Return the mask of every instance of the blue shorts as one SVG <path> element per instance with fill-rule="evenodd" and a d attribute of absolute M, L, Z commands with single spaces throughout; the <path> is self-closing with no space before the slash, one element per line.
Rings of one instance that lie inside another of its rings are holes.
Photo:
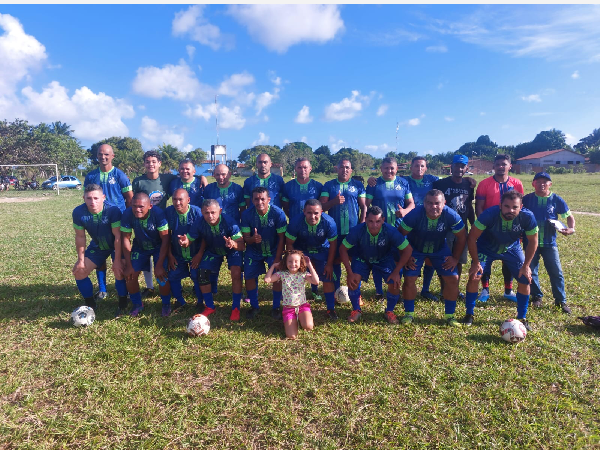
<path fill-rule="evenodd" d="M 220 269 L 223 262 L 224 256 L 215 254 L 206 250 L 200 263 L 199 268 L 210 270 L 211 272 L 218 273 Z M 242 253 L 238 251 L 234 251 L 226 254 L 229 269 L 233 266 L 237 266 L 242 267 L 243 262 L 242 257 Z"/>
<path fill-rule="evenodd" d="M 131 264 L 135 272 L 144 271 L 150 271 L 150 258 L 153 257 L 154 266 L 156 266 L 160 253 L 160 247 L 152 250 L 140 250 L 134 249 L 131 253 Z M 164 270 L 167 270 L 168 262 L 166 257 L 163 263 Z"/>
<path fill-rule="evenodd" d="M 185 261 L 180 259 L 176 259 L 177 265 L 175 269 L 168 271 L 168 277 L 169 281 L 180 281 L 187 277 L 191 278 L 194 283 L 196 283 L 198 278 L 197 269 L 191 269 L 191 262 Z"/>
<path fill-rule="evenodd" d="M 113 261 L 114 259 L 114 250 L 101 250 L 95 243 L 91 243 L 85 251 L 84 256 L 89 259 L 98 267 L 102 266 L 106 261 L 106 259 L 110 256 Z"/>
<path fill-rule="evenodd" d="M 412 257 L 415 258 L 415 264 L 416 268 L 413 270 L 405 269 L 404 275 L 406 276 L 415 277 L 421 275 L 421 269 L 424 263 L 425 259 L 429 259 L 432 265 L 435 269 L 438 275 L 443 276 L 454 276 L 458 275 L 457 269 L 455 266 L 454 270 L 447 270 L 442 267 L 446 257 L 452 256 L 452 252 L 445 244 L 444 247 L 439 251 L 435 253 L 421 253 L 413 250 Z"/>
<path fill-rule="evenodd" d="M 244 257 L 244 275 L 245 279 L 256 279 L 259 275 L 266 274 L 265 263 L 267 264 L 267 269 L 273 265 L 275 257 L 274 255 L 270 256 L 262 256 L 252 252 L 246 251 Z"/>
<path fill-rule="evenodd" d="M 373 272 L 374 276 L 377 274 L 387 282 L 387 279 L 396 268 L 396 263 L 393 257 L 389 257 L 376 263 L 370 263 L 358 257 L 354 258 L 351 263 L 351 267 L 353 272 L 361 275 L 363 281 L 368 281 L 370 273 Z M 393 285 L 393 282 L 389 283 Z M 401 270 L 400 274 L 402 274 Z"/>
<path fill-rule="evenodd" d="M 479 248 L 478 245 L 478 257 L 484 274 L 490 272 L 492 262 L 496 260 L 500 260 L 504 262 L 509 269 L 513 277 L 521 284 L 529 285 L 530 283 L 528 279 L 524 276 L 518 277 L 519 271 L 523 265 L 524 261 L 524 254 L 522 249 L 519 245 L 500 254 L 488 252 Z"/>
<path fill-rule="evenodd" d="M 330 278 L 325 277 L 324 273 L 325 267 L 327 263 L 327 259 L 323 260 L 324 259 L 316 259 L 318 258 L 313 259 L 311 255 L 311 262 L 321 282 L 334 282 L 334 275 Z"/>

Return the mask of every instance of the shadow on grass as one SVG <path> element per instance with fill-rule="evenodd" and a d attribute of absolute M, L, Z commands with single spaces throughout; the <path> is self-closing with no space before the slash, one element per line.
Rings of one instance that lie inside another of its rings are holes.
<path fill-rule="evenodd" d="M 569 332 L 576 335 L 587 335 L 600 336 L 600 328 L 596 328 L 589 326 L 582 324 L 574 324 L 566 325 L 564 329 Z"/>
<path fill-rule="evenodd" d="M 488 334 L 480 333 L 475 334 L 470 334 L 466 336 L 466 339 L 477 343 L 488 344 L 493 344 L 504 343 L 503 339 L 499 336 Z"/>

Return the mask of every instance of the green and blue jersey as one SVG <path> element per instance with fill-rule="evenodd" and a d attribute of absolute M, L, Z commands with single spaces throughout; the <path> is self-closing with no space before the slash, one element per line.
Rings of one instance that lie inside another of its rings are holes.
<path fill-rule="evenodd" d="M 473 225 L 483 231 L 477 242 L 478 248 L 490 253 L 495 253 L 500 254 L 512 249 L 520 246 L 520 238 L 524 235 L 533 235 L 538 232 L 538 228 L 536 220 L 533 213 L 527 209 L 522 209 L 514 219 L 509 221 L 504 219 L 501 214 L 500 206 L 492 206 L 481 213 Z"/>
<path fill-rule="evenodd" d="M 223 213 L 232 218 L 238 223 L 240 222 L 240 207 L 245 207 L 246 203 L 244 197 L 243 190 L 241 186 L 235 183 L 231 182 L 227 188 L 220 188 L 216 182 L 214 182 L 206 186 L 204 190 L 204 199 L 214 199 L 218 201 Z"/>
<path fill-rule="evenodd" d="M 114 235 L 112 229 L 120 227 L 121 220 L 121 212 L 119 208 L 105 201 L 103 207 L 102 211 L 96 214 L 91 213 L 85 203 L 78 206 L 72 212 L 73 227 L 78 230 L 86 230 L 92 240 L 90 245 L 98 247 L 101 250 L 114 250 Z"/>
<path fill-rule="evenodd" d="M 427 192 L 433 189 L 433 183 L 440 179 L 436 176 L 428 174 L 424 174 L 423 178 L 419 180 L 412 178 L 412 176 L 402 176 L 408 182 L 413 199 L 416 206 L 423 205 L 425 196 Z"/>
<path fill-rule="evenodd" d="M 381 228 L 377 235 L 372 235 L 368 229 L 366 223 L 361 223 L 350 230 L 350 232 L 343 241 L 342 245 L 349 249 L 354 248 L 355 258 L 371 264 L 375 264 L 392 259 L 393 261 L 397 249 L 401 251 L 405 249 L 409 244 L 408 240 L 393 226 L 387 223 L 383 223 Z"/>
<path fill-rule="evenodd" d="M 194 222 L 191 226 L 187 234 L 189 240 L 192 241 L 202 238 L 206 241 L 206 250 L 215 255 L 224 256 L 229 252 L 236 251 L 228 249 L 225 245 L 225 241 L 224 237 L 228 237 L 234 240 L 241 238 L 242 236 L 239 226 L 231 217 L 221 214 L 219 220 L 214 226 L 209 224 L 204 218 Z"/>
<path fill-rule="evenodd" d="M 91 184 L 97 184 L 101 186 L 104 194 L 108 203 L 119 208 L 122 213 L 126 208 L 126 203 L 123 194 L 132 190 L 132 186 L 130 181 L 126 174 L 116 167 L 114 167 L 107 172 L 102 172 L 98 167 L 87 174 L 84 180 L 84 188 Z"/>
<path fill-rule="evenodd" d="M 333 218 L 337 226 L 339 235 L 343 236 L 347 235 L 352 228 L 359 224 L 360 210 L 358 203 L 358 198 L 366 198 L 366 192 L 363 184 L 358 181 L 351 178 L 348 182 L 341 182 L 336 178 L 325 183 L 320 195 L 322 197 L 327 197 L 329 201 L 340 193 L 344 196 L 345 200 L 343 204 L 333 206 L 326 213 Z"/>
<path fill-rule="evenodd" d="M 327 213 L 322 213 L 319 222 L 313 226 L 307 223 L 304 215 L 299 215 L 292 218 L 286 232 L 286 237 L 294 241 L 294 248 L 302 251 L 309 256 L 314 256 L 327 257 L 327 252 L 329 251 L 330 243 L 337 239 L 337 228 L 334 220 Z"/>
<path fill-rule="evenodd" d="M 168 193 L 171 198 L 175 190 L 183 188 L 188 192 L 190 199 L 190 204 L 195 206 L 202 207 L 203 195 L 204 190 L 200 183 L 200 178 L 196 177 L 193 178 L 192 182 L 188 183 L 183 182 L 179 176 L 171 181 Z"/>
<path fill-rule="evenodd" d="M 185 214 L 179 214 L 174 206 L 167 207 L 165 211 L 165 215 L 171 235 L 171 252 L 176 259 L 182 260 L 188 262 L 196 255 L 200 248 L 201 240 L 195 240 L 186 248 L 181 247 L 179 243 L 179 237 L 187 234 L 191 228 L 192 224 L 202 219 L 201 209 L 193 205 L 189 205 L 188 210 Z"/>
<path fill-rule="evenodd" d="M 262 239 L 261 243 L 246 244 L 246 251 L 264 257 L 274 256 L 276 252 L 279 239 L 278 233 L 285 233 L 287 228 L 287 219 L 283 210 L 275 206 L 270 206 L 267 212 L 262 216 L 258 213 L 255 207 L 253 206 L 243 212 L 241 216 L 241 229 L 242 233 L 248 233 L 254 237 L 254 230 L 257 230 Z"/>
<path fill-rule="evenodd" d="M 127 233 L 133 233 L 134 237 L 132 246 L 132 250 L 141 251 L 159 249 L 162 243 L 160 232 L 168 229 L 168 224 L 163 210 L 156 206 L 149 209 L 147 219 L 139 219 L 134 216 L 131 206 L 124 211 L 121 220 L 121 231 Z"/>
<path fill-rule="evenodd" d="M 433 219 L 429 218 L 426 213 L 425 207 L 421 205 L 409 212 L 402 220 L 400 226 L 405 230 L 409 232 L 407 236 L 408 240 L 414 251 L 421 253 L 434 254 L 446 247 L 446 237 L 449 232 L 458 233 L 464 229 L 464 224 L 459 214 L 447 206 L 443 207 L 440 217 Z"/>
<path fill-rule="evenodd" d="M 556 230 L 552 224 L 547 220 L 565 220 L 572 214 L 564 200 L 559 196 L 553 193 L 546 197 L 540 197 L 533 193 L 523 196 L 523 206 L 529 210 L 534 214 L 539 229 L 538 234 L 538 246 L 543 247 L 549 247 L 556 246 Z"/>
<path fill-rule="evenodd" d="M 259 178 L 256 174 L 246 179 L 243 186 L 244 198 L 251 199 L 253 189 L 260 186 L 268 189 L 271 200 L 269 205 L 274 205 L 281 208 L 281 195 L 284 189 L 285 183 L 282 177 L 276 174 L 271 173 L 267 178 L 263 179 Z"/>
<path fill-rule="evenodd" d="M 293 217 L 298 214 L 303 213 L 304 206 L 307 200 L 312 199 L 319 199 L 322 191 L 323 185 L 318 181 L 311 179 L 306 184 L 300 184 L 295 178 L 285 184 L 282 193 L 282 201 L 289 202 L 289 218 Z"/>
<path fill-rule="evenodd" d="M 386 222 L 397 227 L 400 223 L 400 218 L 396 218 L 397 205 L 404 209 L 406 200 L 412 198 L 409 183 L 403 178 L 398 176 L 390 181 L 386 181 L 381 177 L 377 178 L 375 187 L 367 186 L 366 193 L 366 198 L 372 200 L 371 205 L 380 207 L 385 215 Z"/>

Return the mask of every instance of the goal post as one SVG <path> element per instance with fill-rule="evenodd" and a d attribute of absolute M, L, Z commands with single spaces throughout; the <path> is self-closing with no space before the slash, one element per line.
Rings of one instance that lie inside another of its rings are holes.
<path fill-rule="evenodd" d="M 10 165 L 0 165 L 0 168 L 7 168 L 28 167 L 50 166 L 54 167 L 56 176 L 56 192 L 58 196 L 59 194 L 59 175 L 58 171 L 57 164 L 26 164 L 20 165 L 16 164 L 12 164 Z"/>

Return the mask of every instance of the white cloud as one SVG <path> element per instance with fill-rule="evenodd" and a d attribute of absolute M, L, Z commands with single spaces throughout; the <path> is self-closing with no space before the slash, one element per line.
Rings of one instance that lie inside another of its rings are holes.
<path fill-rule="evenodd" d="M 565 140 L 568 145 L 572 146 L 578 143 L 580 141 L 572 135 L 568 133 L 565 133 Z"/>
<path fill-rule="evenodd" d="M 571 76 L 572 79 L 576 79 L 580 78 L 579 72 L 577 69 Z"/>
<path fill-rule="evenodd" d="M 178 148 L 182 147 L 184 141 L 184 137 L 183 133 L 176 133 L 173 129 L 160 125 L 156 120 L 144 115 L 141 122 L 141 131 L 142 137 L 146 140 L 148 144 L 155 145 L 159 145 L 163 143 L 171 145 Z"/>
<path fill-rule="evenodd" d="M 382 104 L 384 105 L 380 105 L 377 111 L 377 116 L 381 116 L 385 115 L 389 107 L 387 104 Z"/>
<path fill-rule="evenodd" d="M 194 146 L 192 144 L 188 144 L 184 146 L 182 150 L 184 153 L 188 153 L 194 149 Z"/>
<path fill-rule="evenodd" d="M 139 105 L 136 107 L 140 110 L 145 110 L 146 108 L 146 106 L 142 104 L 140 105 Z"/>
<path fill-rule="evenodd" d="M 133 92 L 147 97 L 159 99 L 165 97 L 183 101 L 188 101 L 198 97 L 210 97 L 211 89 L 207 86 L 200 83 L 194 73 L 182 59 L 178 65 L 174 65 L 168 64 L 160 68 L 152 66 L 138 68 L 136 77 L 133 82 Z"/>
<path fill-rule="evenodd" d="M 257 145 L 264 145 L 269 143 L 269 141 L 270 137 L 264 133 L 263 132 L 259 132 L 259 138 L 256 140 L 252 142 L 251 147 L 253 147 Z"/>
<path fill-rule="evenodd" d="M 265 108 L 275 101 L 279 99 L 279 93 L 280 89 L 275 87 L 273 93 L 265 92 L 256 96 L 256 100 L 255 104 L 256 114 L 258 116 L 264 108 Z"/>
<path fill-rule="evenodd" d="M 186 45 L 186 51 L 191 62 L 191 60 L 193 60 L 196 49 L 194 46 L 190 45 Z"/>
<path fill-rule="evenodd" d="M 429 46 L 425 48 L 426 52 L 437 53 L 446 53 L 448 50 L 446 46 L 444 45 L 440 45 L 438 46 Z"/>
<path fill-rule="evenodd" d="M 365 144 L 364 149 L 370 152 L 378 152 L 378 151 L 387 153 L 390 149 L 391 147 L 386 143 L 384 143 L 380 145 L 366 145 Z"/>
<path fill-rule="evenodd" d="M 372 96 L 361 96 L 359 91 L 353 90 L 350 98 L 345 98 L 341 101 L 337 103 L 332 103 L 325 108 L 325 119 L 329 121 L 340 121 L 352 119 L 359 114 L 363 107 L 363 103 L 368 104 Z"/>
<path fill-rule="evenodd" d="M 302 136 L 300 140 L 300 142 L 307 143 L 307 139 L 308 140 L 306 136 Z"/>
<path fill-rule="evenodd" d="M 237 74 L 233 74 L 222 82 L 218 89 L 218 93 L 221 95 L 230 96 L 236 96 L 242 92 L 244 87 L 253 84 L 255 80 L 253 75 L 246 72 Z"/>
<path fill-rule="evenodd" d="M 219 128 L 226 129 L 235 129 L 239 130 L 245 126 L 246 120 L 243 116 L 242 110 L 239 104 L 231 107 L 223 106 L 218 107 Z M 210 103 L 206 105 L 197 104 L 195 107 L 188 107 L 184 113 L 184 115 L 193 118 L 201 118 L 207 121 L 215 116 L 217 109 L 216 105 L 214 103 Z"/>
<path fill-rule="evenodd" d="M 337 5 L 316 5 L 304 4 L 294 5 L 258 4 L 256 5 L 233 5 L 229 6 L 229 12 L 236 20 L 247 28 L 249 34 L 257 41 L 266 46 L 269 50 L 284 54 L 291 46 L 305 42 L 324 43 L 333 39 L 336 35 L 344 30 L 344 24 Z"/>
<path fill-rule="evenodd" d="M 348 147 L 348 144 L 344 141 L 340 139 L 336 139 L 334 136 L 330 136 L 329 139 L 329 143 L 328 145 L 332 152 L 333 153 L 334 153 L 340 150 L 341 148 Z"/>
<path fill-rule="evenodd" d="M 444 120 L 448 122 L 453 122 L 455 119 L 453 117 L 446 116 L 445 115 Z"/>
<path fill-rule="evenodd" d="M 420 123 L 420 119 L 418 118 L 415 118 L 408 120 L 408 125 L 411 126 L 418 126 Z"/>
<path fill-rule="evenodd" d="M 536 94 L 532 94 L 530 95 L 521 97 L 522 100 L 528 102 L 540 102 L 542 101 L 540 95 Z"/>
<path fill-rule="evenodd" d="M 277 86 L 280 86 L 282 82 L 281 78 L 275 75 L 277 74 L 273 71 L 269 71 L 269 77 L 271 82 Z"/>
<path fill-rule="evenodd" d="M 409 31 L 400 28 L 390 31 L 374 32 L 366 32 L 368 33 L 361 32 L 357 33 L 361 41 L 365 41 L 373 45 L 384 46 L 396 46 L 406 42 L 414 42 L 422 38 L 424 36 L 413 31 Z"/>
<path fill-rule="evenodd" d="M 232 49 L 234 45 L 234 39 L 233 35 L 221 33 L 219 27 L 209 23 L 203 16 L 205 5 L 194 5 L 183 11 L 176 13 L 172 23 L 172 34 L 175 36 L 186 36 L 191 39 L 209 47 L 215 51 L 222 48 L 226 50 Z"/>
<path fill-rule="evenodd" d="M 303 124 L 310 123 L 314 120 L 312 116 L 310 116 L 309 106 L 304 105 L 300 111 L 298 113 L 296 119 L 295 117 L 295 122 Z"/>

